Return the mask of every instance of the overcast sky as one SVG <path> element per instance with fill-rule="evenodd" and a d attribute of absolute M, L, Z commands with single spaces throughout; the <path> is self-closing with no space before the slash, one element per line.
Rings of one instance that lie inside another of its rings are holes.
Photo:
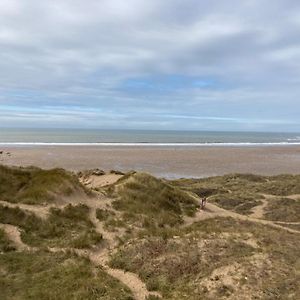
<path fill-rule="evenodd" d="M 77 0 L 0 0 L 0 127 L 63 127 L 207 130 L 300 131 L 300 0 L 278 0 L 209 0 Z"/>

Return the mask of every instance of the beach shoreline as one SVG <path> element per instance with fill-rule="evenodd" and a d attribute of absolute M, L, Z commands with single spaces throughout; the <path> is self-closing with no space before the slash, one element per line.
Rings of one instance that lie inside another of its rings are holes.
<path fill-rule="evenodd" d="M 262 146 L 207 146 L 203 147 L 161 146 L 150 147 L 146 146 L 60 146 L 55 145 L 49 146 L 23 146 L 1 145 L 0 164 L 22 166 L 28 166 L 32 165 L 47 169 L 51 168 L 60 167 L 73 171 L 78 171 L 86 169 L 98 168 L 108 170 L 114 169 L 124 171 L 133 170 L 147 172 L 160 177 L 174 178 L 187 177 L 206 177 L 231 173 L 251 173 L 265 175 L 275 175 L 284 173 L 295 174 L 300 174 L 300 145 Z"/>

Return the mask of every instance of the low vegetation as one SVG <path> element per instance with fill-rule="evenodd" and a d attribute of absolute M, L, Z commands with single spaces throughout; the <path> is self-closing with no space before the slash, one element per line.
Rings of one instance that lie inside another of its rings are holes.
<path fill-rule="evenodd" d="M 8 238 L 5 232 L 0 227 L 0 255 L 5 252 L 14 251 L 15 249 L 15 248 L 12 243 Z"/>
<path fill-rule="evenodd" d="M 264 176 L 249 174 L 233 174 L 229 175 L 198 179 L 182 179 L 170 181 L 170 184 L 180 188 L 194 193 L 200 197 L 209 197 L 209 201 L 214 203 L 223 208 L 231 210 L 239 213 L 248 215 L 252 213 L 252 208 L 258 205 L 262 204 L 263 195 L 266 194 L 278 196 L 287 196 L 289 195 L 300 194 L 300 175 L 290 175 Z"/>
<path fill-rule="evenodd" d="M 45 220 L 39 218 L 31 213 L 25 212 L 19 208 L 11 208 L 1 205 L 0 206 L 0 222 L 17 226 L 22 229 L 21 236 L 23 241 L 31 246 L 60 247 L 89 248 L 101 242 L 102 236 L 97 233 L 88 217 L 88 207 L 84 205 L 79 205 L 75 206 L 69 205 L 65 208 L 61 210 L 56 208 L 51 208 L 49 217 Z"/>
<path fill-rule="evenodd" d="M 274 221 L 295 222 L 300 222 L 300 199 L 297 200 L 288 198 L 279 198 L 277 199 L 270 199 L 268 200 L 268 204 L 265 209 L 264 218 L 270 220 Z"/>
<path fill-rule="evenodd" d="M 2 200 L 17 203 L 38 204 L 56 200 L 59 197 L 66 197 L 79 192 L 84 193 L 86 192 L 79 182 L 76 176 L 62 169 L 43 170 L 35 167 L 22 168 L 20 167 L 8 167 L 0 165 L 0 200 Z"/>
<path fill-rule="evenodd" d="M 125 228 L 127 227 L 126 220 L 123 218 L 121 214 L 118 216 L 115 211 L 114 211 L 110 209 L 102 209 L 98 208 L 97 210 L 96 208 L 96 216 L 99 221 L 103 222 L 105 230 L 112 231 L 110 232 L 114 232 L 119 228 Z"/>
<path fill-rule="evenodd" d="M 206 178 L 194 179 L 182 179 L 170 181 L 171 184 L 179 187 L 183 189 L 189 190 L 195 193 L 201 197 L 205 196 L 207 197 L 213 195 L 220 194 L 224 194 L 232 192 L 241 192 L 245 191 L 249 193 L 255 193 L 259 192 L 259 188 L 268 182 L 268 178 L 263 176 L 248 174 L 229 174 L 231 175 L 218 176 Z"/>
<path fill-rule="evenodd" d="M 211 197 L 209 201 L 216 204 L 222 208 L 237 212 L 238 213 L 248 215 L 252 213 L 252 208 L 254 207 L 262 204 L 262 202 L 263 201 L 259 200 L 264 198 L 262 195 L 258 194 L 245 193 L 237 192 L 231 192 L 233 193 L 218 194 Z"/>
<path fill-rule="evenodd" d="M 165 300 L 262 299 L 300 299 L 299 233 L 300 197 L 295 196 L 300 193 L 300 176 L 292 175 L 270 176 L 260 176 L 248 174 L 235 174 L 199 179 L 184 179 L 169 181 L 143 173 L 130 172 L 109 186 L 99 188 L 97 197 L 87 199 L 86 191 L 72 174 L 60 169 L 46 171 L 36 168 L 9 168 L 0 166 L 0 199 L 11 203 L 0 204 L 0 223 L 18 226 L 22 241 L 30 247 L 19 247 L 19 241 L 14 238 L 17 232 L 7 225 L 0 227 L 0 299 L 39 299 L 43 300 L 58 299 L 100 299 L 109 300 L 122 299 L 127 300 L 134 299 L 128 288 L 107 274 L 107 269 L 99 266 L 106 258 L 110 267 L 132 272 L 138 275 L 149 291 L 157 291 Z M 76 196 L 76 203 L 81 195 L 83 204 L 61 206 L 59 199 L 69 196 Z M 205 211 L 198 211 L 201 197 L 209 197 Z M 40 218 L 38 212 L 41 207 L 22 206 L 23 203 L 44 204 L 43 213 Z M 262 223 L 265 218 L 280 226 L 275 228 Z M 87 181 L 89 174 L 102 174 L 101 169 L 85 173 Z M 95 225 L 103 230 L 106 241 L 96 230 Z M 251 215 L 247 222 L 236 214 Z M 161 298 L 150 294 L 145 300 L 156 300 Z M 93 264 L 88 258 L 80 257 L 75 253 L 92 258 Z M 225 215 L 216 205 L 228 211 Z M 105 195 L 109 198 L 100 203 Z M 110 257 L 104 255 L 112 250 Z M 292 233 L 286 229 L 293 229 Z"/>
<path fill-rule="evenodd" d="M 269 177 L 267 182 L 261 187 L 261 191 L 267 194 L 270 194 L 280 196 L 285 196 L 297 194 L 300 194 L 300 175 L 277 175 L 279 176 L 275 176 Z"/>
<path fill-rule="evenodd" d="M 112 211 L 107 209 L 103 209 L 97 208 L 96 211 L 96 216 L 99 221 L 105 221 L 110 217 L 116 216 L 114 215 L 116 214 Z"/>
<path fill-rule="evenodd" d="M 296 194 L 300 194 L 300 175 L 288 175 L 268 176 L 264 176 L 249 174 L 232 174 L 228 175 L 197 179 L 182 179 L 170 181 L 170 183 L 181 188 L 190 190 L 201 196 L 209 196 L 222 193 L 235 192 L 262 193 L 280 196 L 284 196 Z"/>
<path fill-rule="evenodd" d="M 109 300 L 117 299 L 134 300 L 129 289 L 110 276 L 100 268 L 93 266 L 89 260 L 77 256 L 71 253 L 51 253 L 43 250 L 36 252 L 8 252 L 0 255 L 0 297 L 2 300 L 19 299 L 34 299 L 45 300 L 54 299 L 58 300 L 73 299 L 89 299 L 94 300 L 98 299 Z"/>
<path fill-rule="evenodd" d="M 110 264 L 115 267 L 137 273 L 146 282 L 148 289 L 159 291 L 163 294 L 163 299 L 219 299 L 231 296 L 235 299 L 245 299 L 240 296 L 244 293 L 251 293 L 254 299 L 297 299 L 300 295 L 300 289 L 298 284 L 299 276 L 298 254 L 299 240 L 293 235 L 283 231 L 243 221 L 239 221 L 229 218 L 216 218 L 199 222 L 183 229 L 178 229 L 175 235 L 167 238 L 157 237 L 129 241 L 123 245 L 117 253 L 112 256 Z M 284 283 L 288 283 L 288 288 Z"/>
<path fill-rule="evenodd" d="M 197 201 L 187 193 L 177 188 L 170 185 L 166 182 L 144 173 L 135 173 L 123 178 L 114 185 L 108 189 L 108 194 L 116 199 L 113 203 L 113 208 L 124 213 L 123 216 L 127 221 L 131 220 L 138 223 L 143 227 L 152 226 L 164 227 L 165 226 L 173 226 L 183 222 L 183 216 L 187 215 L 189 216 L 193 216 L 198 206 Z"/>

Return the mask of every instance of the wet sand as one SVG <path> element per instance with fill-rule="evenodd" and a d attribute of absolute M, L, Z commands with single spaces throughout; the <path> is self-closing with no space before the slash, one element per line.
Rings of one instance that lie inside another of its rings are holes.
<path fill-rule="evenodd" d="M 120 146 L 116 147 L 110 146 L 22 146 L 15 147 L 9 146 L 1 147 L 0 164 L 15 165 L 24 166 L 33 165 L 45 168 L 63 167 L 69 170 L 76 171 L 85 169 L 98 168 L 106 170 L 114 169 L 123 171 L 134 170 L 148 172 L 157 176 L 172 178 L 187 177 L 202 177 L 232 173 L 251 173 L 267 175 L 272 175 L 284 173 L 296 174 L 300 174 L 300 146 L 294 146 L 224 147 L 161 147 L 130 147 Z"/>

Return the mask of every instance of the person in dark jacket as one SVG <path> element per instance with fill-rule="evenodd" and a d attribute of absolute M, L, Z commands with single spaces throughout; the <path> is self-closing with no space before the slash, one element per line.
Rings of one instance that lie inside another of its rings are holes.
<path fill-rule="evenodd" d="M 207 199 L 206 197 L 203 197 L 201 201 L 201 209 L 204 210 L 206 205 Z"/>

